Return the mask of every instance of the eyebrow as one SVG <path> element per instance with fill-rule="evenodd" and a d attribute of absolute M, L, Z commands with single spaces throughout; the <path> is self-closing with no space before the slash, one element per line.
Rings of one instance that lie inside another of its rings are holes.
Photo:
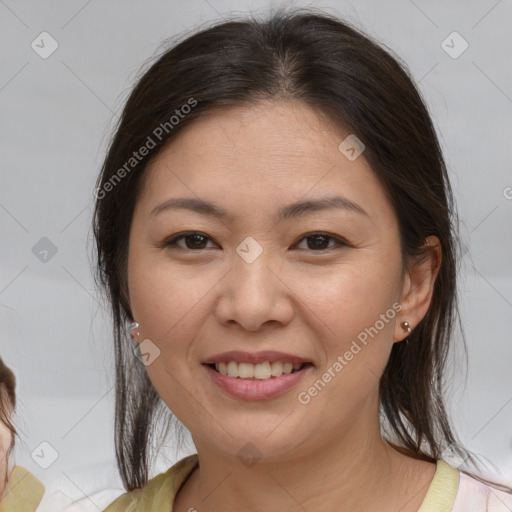
<path fill-rule="evenodd" d="M 341 209 L 355 212 L 369 217 L 369 214 L 358 204 L 345 197 L 337 195 L 338 196 L 327 197 L 311 200 L 301 201 L 290 204 L 282 208 L 277 212 L 275 220 L 281 221 L 305 215 L 312 212 L 321 211 L 331 209 Z M 156 206 L 149 215 L 154 216 L 163 212 L 178 209 L 186 209 L 204 215 L 212 216 L 221 219 L 228 219 L 233 217 L 228 211 L 210 202 L 196 198 L 171 198 Z"/>

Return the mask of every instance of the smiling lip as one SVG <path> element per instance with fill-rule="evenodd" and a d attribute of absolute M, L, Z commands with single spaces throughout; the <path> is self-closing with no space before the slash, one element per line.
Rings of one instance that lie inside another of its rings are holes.
<path fill-rule="evenodd" d="M 224 362 L 235 361 L 239 363 L 248 363 L 257 364 L 267 362 L 267 361 L 271 363 L 276 361 L 287 362 L 294 364 L 301 364 L 311 362 L 306 359 L 286 353 L 274 351 L 263 351 L 256 353 L 252 353 L 241 351 L 231 351 L 216 355 L 205 360 L 202 364 L 206 365 Z"/>
<path fill-rule="evenodd" d="M 232 396 L 246 400 L 260 400 L 273 398 L 284 393 L 296 385 L 313 367 L 311 364 L 306 364 L 302 369 L 290 374 L 284 374 L 279 377 L 273 377 L 265 380 L 236 378 L 223 375 L 204 363 L 203 366 L 214 382 L 223 390 Z"/>

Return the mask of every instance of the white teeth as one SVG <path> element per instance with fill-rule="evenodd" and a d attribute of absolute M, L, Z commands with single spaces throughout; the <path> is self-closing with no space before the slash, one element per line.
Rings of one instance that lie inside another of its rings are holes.
<path fill-rule="evenodd" d="M 271 369 L 269 361 L 268 362 L 262 363 L 254 365 L 254 378 L 258 379 L 263 380 L 271 378 Z"/>
<path fill-rule="evenodd" d="M 283 363 L 279 361 L 259 363 L 260 364 L 242 363 L 238 363 L 235 361 L 216 363 L 215 366 L 216 370 L 223 375 L 235 378 L 266 380 L 275 377 L 279 377 L 285 374 L 290 374 L 294 371 L 300 370 L 304 365 L 300 363 L 295 364 L 288 362 Z"/>
<path fill-rule="evenodd" d="M 293 369 L 293 364 L 291 363 L 284 363 L 283 366 L 283 372 L 286 374 L 288 374 L 292 373 Z"/>
<path fill-rule="evenodd" d="M 230 361 L 227 365 L 227 372 L 228 376 L 233 377 L 238 377 L 238 365 L 236 362 L 232 361 Z"/>
<path fill-rule="evenodd" d="M 247 363 L 239 363 L 238 366 L 238 376 L 241 378 L 251 378 L 255 377 L 258 378 L 260 377 L 256 377 L 255 372 L 256 367 L 254 365 Z"/>
<path fill-rule="evenodd" d="M 215 365 L 217 370 L 218 371 L 223 375 L 227 376 L 227 367 L 226 363 L 222 362 L 220 363 Z"/>
<path fill-rule="evenodd" d="M 271 363 L 271 375 L 275 377 L 280 377 L 283 373 L 283 363 L 282 363 L 278 361 L 275 361 Z"/>

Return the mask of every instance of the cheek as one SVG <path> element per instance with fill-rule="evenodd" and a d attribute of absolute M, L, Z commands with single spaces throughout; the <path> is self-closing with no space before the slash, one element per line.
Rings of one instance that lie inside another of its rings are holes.
<path fill-rule="evenodd" d="M 342 265 L 339 269 L 331 269 L 304 274 L 298 284 L 294 287 L 294 291 L 300 299 L 323 322 L 334 339 L 346 340 L 348 336 L 355 336 L 365 329 L 374 325 L 377 320 L 391 308 L 388 317 L 396 314 L 392 307 L 399 296 L 399 286 L 398 288 L 399 273 L 397 269 L 384 268 L 383 264 L 370 258 L 361 258 L 355 261 Z M 391 330 L 391 322 L 386 322 L 385 328 L 379 325 L 379 330 Z"/>
<path fill-rule="evenodd" d="M 179 333 L 181 338 L 183 327 L 186 323 L 190 312 L 196 307 L 201 308 L 201 301 L 209 289 L 214 285 L 215 281 L 212 275 L 206 271 L 166 260 L 160 249 L 154 252 L 135 243 L 130 250 L 128 269 L 128 278 L 130 294 L 130 300 L 134 317 L 139 322 L 142 337 L 158 341 L 167 339 Z"/>
<path fill-rule="evenodd" d="M 146 372 L 157 392 L 167 406 L 188 427 L 187 419 L 205 414 L 201 409 L 191 412 L 195 407 L 195 402 L 190 396 L 199 397 L 201 390 L 192 372 L 203 371 L 197 361 L 191 361 L 194 343 L 200 334 L 207 317 L 211 315 L 212 307 L 209 293 L 215 293 L 215 286 L 225 271 L 219 273 L 206 266 L 202 268 L 151 261 L 149 257 L 134 259 L 129 272 L 130 298 L 135 319 L 140 323 L 141 341 L 149 339 L 158 347 L 158 355 L 151 364 L 146 366 Z"/>
<path fill-rule="evenodd" d="M 190 412 L 196 403 L 189 397 L 195 394 L 194 382 L 187 378 L 187 361 L 190 343 L 194 336 L 193 319 L 201 310 L 201 299 L 206 293 L 204 280 L 187 278 L 180 272 L 168 265 L 155 264 L 147 259 L 133 257 L 133 264 L 129 269 L 130 300 L 134 317 L 140 324 L 140 341 L 149 340 L 159 348 L 158 356 L 149 364 L 145 368 L 147 374 L 157 392 L 165 404 L 188 428 L 187 417 L 202 413 L 199 411 Z"/>
<path fill-rule="evenodd" d="M 360 274 L 355 271 L 329 280 L 321 294 L 310 292 L 314 299 L 307 305 L 316 313 L 309 318 L 318 317 L 313 328 L 317 337 L 316 341 L 324 353 L 324 359 L 315 378 L 297 390 L 303 393 L 300 398 L 301 405 L 307 402 L 306 409 L 314 416 L 322 416 L 325 421 L 317 427 L 325 436 L 333 436 L 342 424 L 349 428 L 371 400 L 377 400 L 379 380 L 387 363 L 393 344 L 394 325 L 400 305 L 395 301 L 396 295 L 390 292 L 390 287 L 383 284 L 376 274 Z M 337 404 L 332 407 L 326 404 Z M 327 333 L 322 338 L 321 333 Z"/>
<path fill-rule="evenodd" d="M 131 290 L 131 297 L 134 313 L 141 327 L 141 335 L 157 342 L 167 343 L 172 342 L 175 347 L 178 338 L 185 340 L 194 335 L 193 326 L 198 318 L 207 314 L 207 294 L 218 280 L 212 280 L 211 277 L 189 279 L 183 278 L 178 272 L 160 271 L 155 268 L 144 282 L 137 280 L 136 275 L 133 281 L 134 285 Z"/>
<path fill-rule="evenodd" d="M 313 329 L 321 342 L 325 358 L 320 369 L 323 375 L 318 386 L 323 397 L 315 400 L 318 407 L 326 401 L 343 401 L 348 410 L 355 411 L 360 403 L 377 388 L 380 377 L 387 363 L 393 344 L 394 327 L 401 307 L 397 300 L 399 297 L 397 284 L 400 276 L 398 267 L 393 268 L 379 260 L 360 258 L 358 261 L 326 276 L 322 280 L 318 274 L 315 279 L 310 278 L 302 281 L 299 295 L 307 301 L 308 309 L 316 314 L 308 316 L 316 323 Z M 325 332 L 323 338 L 318 335 Z"/>

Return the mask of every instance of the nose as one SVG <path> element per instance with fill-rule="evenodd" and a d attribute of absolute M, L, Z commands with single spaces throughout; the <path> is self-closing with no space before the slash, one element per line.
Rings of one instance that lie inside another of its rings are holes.
<path fill-rule="evenodd" d="M 250 331 L 257 331 L 262 329 L 264 325 L 277 323 L 283 326 L 289 323 L 293 316 L 293 295 L 291 283 L 287 283 L 270 251 L 263 251 L 254 261 L 247 260 L 235 253 L 232 269 L 222 281 L 219 292 L 220 297 L 217 303 L 216 314 L 218 321 L 224 324 L 237 323 L 244 329 Z"/>

